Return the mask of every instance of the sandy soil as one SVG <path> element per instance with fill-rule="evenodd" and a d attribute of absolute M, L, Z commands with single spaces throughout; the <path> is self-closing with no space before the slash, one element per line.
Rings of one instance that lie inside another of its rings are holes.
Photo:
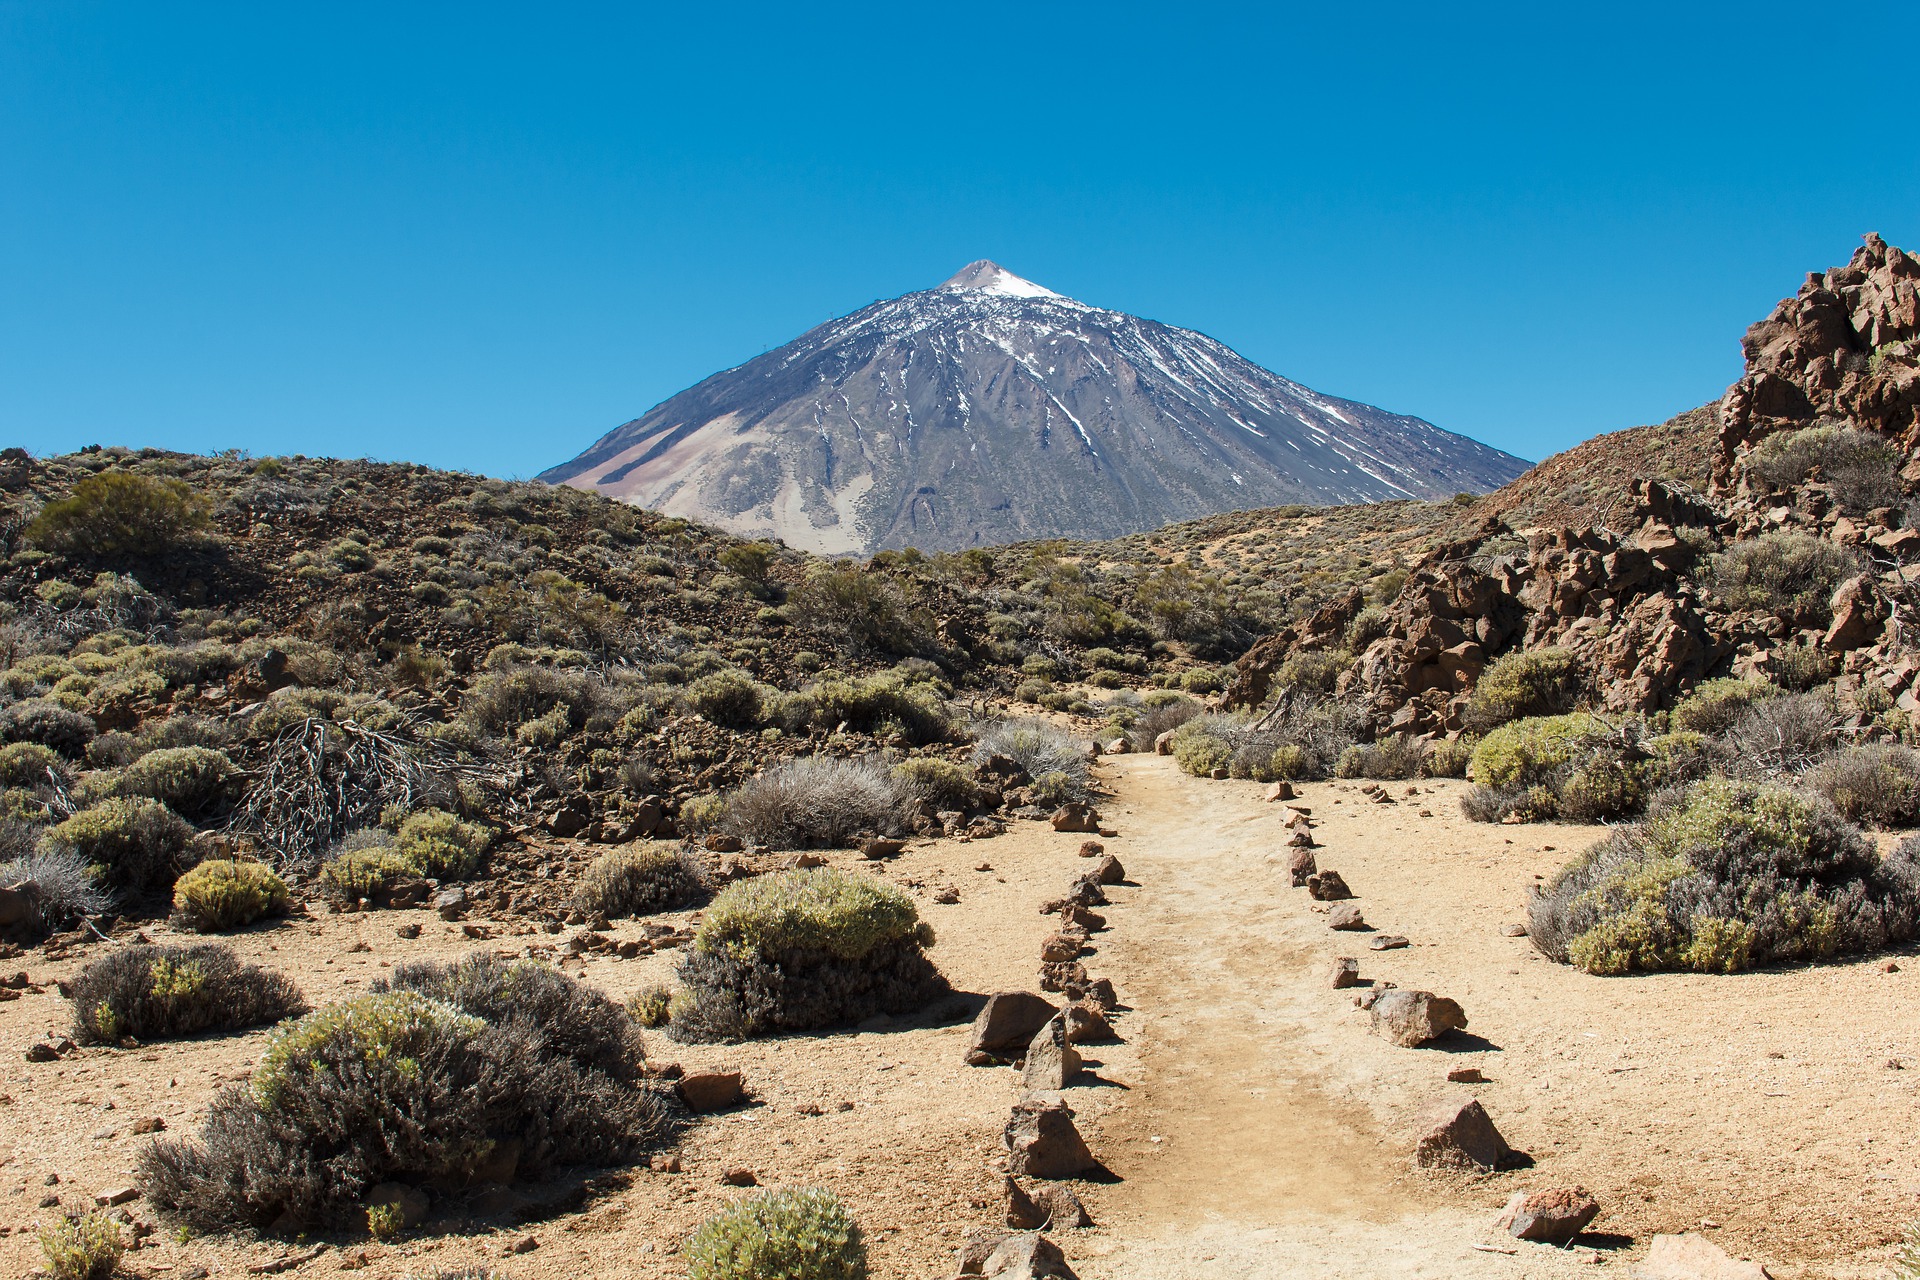
<path fill-rule="evenodd" d="M 1526 886 L 1597 836 L 1594 828 L 1473 826 L 1458 816 L 1458 784 L 1418 784 L 1422 794 L 1375 806 L 1350 783 L 1307 786 L 1324 865 L 1342 871 L 1375 926 L 1413 939 L 1407 950 L 1372 953 L 1361 935 L 1332 933 L 1274 862 L 1280 823 L 1255 784 L 1188 780 L 1162 758 L 1122 757 L 1102 763 L 1116 794 L 1103 808 L 1134 886 L 1117 887 L 1089 967 L 1119 984 L 1121 1045 L 1090 1047 L 1092 1074 L 1070 1093 L 1082 1130 L 1114 1176 L 1078 1187 L 1100 1226 L 1060 1238 L 1086 1280 L 1246 1276 L 1546 1277 L 1625 1270 L 1655 1230 L 1701 1229 L 1784 1278 L 1881 1275 L 1886 1244 L 1920 1209 L 1913 1115 L 1920 1054 L 1909 959 L 1724 977 L 1590 978 L 1544 960 L 1502 928 L 1521 918 Z M 962 1066 L 967 1027 L 954 1011 L 890 1028 L 734 1046 L 680 1046 L 654 1035 L 654 1057 L 745 1072 L 753 1103 L 701 1122 L 682 1149 L 685 1172 L 614 1174 L 580 1207 L 577 1181 L 536 1188 L 491 1218 L 450 1199 L 422 1232 L 391 1247 L 339 1240 L 289 1274 L 402 1277 L 485 1261 L 522 1280 L 682 1276 L 676 1243 L 708 1212 L 745 1192 L 719 1183 L 723 1170 L 746 1166 L 764 1183 L 826 1184 L 846 1197 L 872 1236 L 875 1276 L 943 1277 L 963 1230 L 996 1217 L 1001 1127 L 1019 1086 L 1013 1071 Z M 53 988 L 0 1006 L 0 1271 L 22 1275 L 38 1261 L 33 1224 L 127 1178 L 146 1117 L 188 1132 L 219 1084 L 248 1070 L 262 1033 L 75 1054 L 55 1063 L 25 1064 L 20 1049 L 69 1017 Z M 914 890 L 941 936 L 934 958 L 963 993 L 1031 986 L 1047 920 L 1034 909 L 1079 870 L 1080 837 L 1018 822 L 1004 838 L 920 843 L 877 872 Z M 355 991 L 396 960 L 457 955 L 477 945 L 426 912 L 303 919 L 233 937 L 244 957 L 294 972 L 315 1004 Z M 1536 1168 L 1477 1180 L 1440 1180 L 1411 1171 L 1412 1116 L 1460 1065 L 1480 1066 L 1492 1083 L 1471 1088 Z M 1467 1007 L 1473 1033 L 1425 1050 L 1398 1049 L 1368 1034 L 1367 1016 L 1324 982 L 1327 958 L 1358 954 L 1364 975 L 1455 997 Z M 1494 1210 L 1517 1188 L 1584 1184 L 1606 1207 L 1588 1247 L 1564 1253 L 1503 1242 L 1487 1230 Z M 127 1258 L 129 1271 L 163 1280 L 237 1273 L 312 1247 L 262 1239 L 174 1240 L 162 1226 Z M 618 997 L 671 975 L 671 952 L 634 960 L 587 958 L 582 976 Z M 33 955 L 5 967 L 49 984 L 79 965 Z M 546 936 L 502 936 L 482 945 L 513 952 Z M 958 886 L 959 904 L 933 904 L 934 889 Z M 408 921 L 424 924 L 417 941 L 395 934 Z"/>

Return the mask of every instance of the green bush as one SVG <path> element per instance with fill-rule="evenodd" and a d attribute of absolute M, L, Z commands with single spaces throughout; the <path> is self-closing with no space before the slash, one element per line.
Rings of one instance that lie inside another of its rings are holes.
<path fill-rule="evenodd" d="M 1770 612 L 1802 627 L 1825 627 L 1831 620 L 1830 597 L 1841 582 L 1859 571 L 1859 560 L 1854 552 L 1826 539 L 1795 531 L 1774 531 L 1753 539 L 1734 542 L 1710 561 L 1708 577 L 1716 592 L 1731 608 Z"/>
<path fill-rule="evenodd" d="M 1911 941 L 1920 930 L 1920 845 L 1911 842 L 1886 860 L 1825 801 L 1776 786 L 1711 779 L 1695 783 L 1671 804 L 1657 805 L 1642 825 L 1622 830 L 1560 871 L 1530 905 L 1530 934 L 1544 953 L 1597 974 L 1674 970 L 1732 972 L 1767 963 L 1814 960 Z"/>
<path fill-rule="evenodd" d="M 1497 658 L 1481 672 L 1463 716 L 1469 728 L 1484 732 L 1517 719 L 1558 715 L 1572 709 L 1582 690 L 1582 675 L 1576 656 L 1563 649 L 1545 648 L 1532 651 L 1512 651 Z"/>
<path fill-rule="evenodd" d="M 1647 738 L 1639 721 L 1631 720 L 1616 728 L 1584 712 L 1567 715 L 1524 719 L 1505 724 L 1488 733 L 1473 750 L 1468 774 L 1477 785 L 1461 802 L 1469 819 L 1497 822 L 1513 815 L 1529 820 L 1601 821 L 1630 814 L 1640 809 L 1651 786 L 1685 779 L 1701 752 L 1697 735 Z"/>
<path fill-rule="evenodd" d="M 785 1188 L 755 1193 L 706 1219 L 688 1241 L 685 1251 L 691 1280 L 865 1280 L 868 1274 L 865 1248 L 860 1229 L 840 1201 L 830 1191 L 808 1188 Z"/>
<path fill-rule="evenodd" d="M 931 620 L 910 602 L 898 583 L 883 573 L 865 571 L 849 565 L 814 571 L 789 593 L 788 612 L 795 621 L 826 636 L 838 646 L 856 653 L 913 654 L 931 649 Z"/>
<path fill-rule="evenodd" d="M 1672 708 L 1671 719 L 1674 728 L 1715 736 L 1726 733 L 1752 704 L 1779 695 L 1779 687 L 1768 682 L 1745 678 L 1720 678 L 1703 682 Z"/>
<path fill-rule="evenodd" d="M 705 893 L 705 875 L 691 856 L 670 845 L 659 843 L 639 843 L 612 850 L 595 860 L 582 875 L 573 894 L 574 908 L 588 914 L 616 918 L 645 915 L 688 907 Z"/>
<path fill-rule="evenodd" d="M 492 840 L 492 833 L 484 826 L 463 821 L 439 809 L 427 809 L 411 815 L 401 822 L 392 846 L 417 874 L 432 879 L 464 879 L 477 871 Z"/>
<path fill-rule="evenodd" d="M 1170 744 L 1174 760 L 1184 772 L 1196 777 L 1207 777 L 1216 769 L 1226 767 L 1234 752 L 1233 744 L 1222 728 L 1223 717 L 1202 715 L 1188 720 L 1177 729 Z"/>
<path fill-rule="evenodd" d="M 1478 739 L 1472 736 L 1450 739 L 1436 739 L 1428 744 L 1421 771 L 1426 777 L 1441 778 L 1461 778 L 1466 776 Z"/>
<path fill-rule="evenodd" d="M 414 864 L 386 843 L 340 849 L 323 861 L 318 874 L 321 889 L 330 901 L 340 904 L 351 904 L 362 901 L 377 905 L 383 904 L 393 889 L 401 882 L 418 878 L 420 874 Z"/>
<path fill-rule="evenodd" d="M 1770 677 L 1775 684 L 1788 691 L 1807 691 L 1827 681 L 1833 674 L 1832 662 L 1823 651 L 1812 645 L 1789 644 L 1771 650 Z"/>
<path fill-rule="evenodd" d="M 764 688 L 738 671 L 722 670 L 701 677 L 686 688 L 686 701 L 692 709 L 715 724 L 740 729 L 755 727 L 760 721 Z"/>
<path fill-rule="evenodd" d="M 90 1209 L 73 1218 L 62 1217 L 38 1232 L 49 1280 L 110 1280 L 118 1268 L 126 1246 L 120 1224 L 104 1211 Z"/>
<path fill-rule="evenodd" d="M 209 524 L 208 504 L 181 481 L 112 470 L 79 479 L 69 497 L 48 504 L 27 528 L 27 540 L 47 550 L 80 557 L 111 559 L 134 556 L 153 557 L 168 551 Z"/>
<path fill-rule="evenodd" d="M 933 941 L 931 929 L 920 921 L 911 899 L 890 885 L 827 868 L 776 873 L 732 884 L 712 900 L 679 972 L 683 990 L 673 1013 L 672 1034 L 681 1039 L 734 1039 L 777 1031 L 806 1030 L 858 1021 L 878 1013 L 898 1014 L 917 1010 L 948 989 L 922 952 Z"/>
<path fill-rule="evenodd" d="M 234 952 L 224 945 L 206 944 L 184 947 L 163 947 L 142 944 L 123 948 L 85 966 L 68 984 L 76 1039 L 86 1043 L 115 1043 L 128 1035 L 140 1040 L 170 1039 L 264 1025 L 303 1011 L 306 1006 L 297 988 L 283 974 L 240 963 Z"/>
<path fill-rule="evenodd" d="M 174 910 L 183 927 L 199 932 L 218 932 L 239 928 L 265 918 L 285 915 L 291 907 L 291 895 L 285 882 L 269 868 L 258 862 L 207 859 L 181 875 L 174 884 Z"/>
<path fill-rule="evenodd" d="M 604 999 L 544 990 L 571 979 L 532 980 L 516 966 L 500 964 L 486 972 L 425 975 L 422 979 L 498 1011 L 498 1021 L 414 990 L 375 991 L 326 1007 L 273 1033 L 249 1080 L 218 1093 L 197 1139 L 160 1139 L 141 1156 L 139 1173 L 152 1204 L 202 1229 L 295 1224 L 338 1228 L 364 1225 L 366 1192 L 383 1181 L 462 1186 L 482 1176 L 496 1180 L 541 1177 L 556 1164 L 621 1165 L 671 1135 L 679 1109 L 658 1088 L 638 1080 L 639 1041 L 622 1011 Z M 602 1068 L 599 1055 L 609 1049 L 608 1026 L 620 1031 L 615 1075 Z"/>
<path fill-rule="evenodd" d="M 0 710 L 0 740 L 10 743 L 28 742 L 43 745 L 69 759 L 81 758 L 88 744 L 97 734 L 97 725 L 92 718 L 49 699 L 30 699 Z"/>
<path fill-rule="evenodd" d="M 56 752 L 38 743 L 20 742 L 0 748 L 0 786 L 32 788 L 45 785 L 52 780 L 65 778 L 66 764 Z"/>
<path fill-rule="evenodd" d="M 223 752 L 202 746 L 185 746 L 151 750 L 128 765 L 119 776 L 117 790 L 124 795 L 143 796 L 160 801 L 179 813 L 197 817 L 216 810 L 231 797 L 241 774 Z"/>
<path fill-rule="evenodd" d="M 87 864 L 101 868 L 104 879 L 117 887 L 136 889 L 170 883 L 178 869 L 179 860 L 193 829 L 163 804 L 148 798 L 113 798 L 77 813 L 51 828 L 44 837 L 48 847 L 69 849 Z"/>
<path fill-rule="evenodd" d="M 980 794 L 973 770 L 956 762 L 935 757 L 925 756 L 909 758 L 894 766 L 892 775 L 910 787 L 914 794 L 933 805 L 938 810 L 970 812 L 980 804 Z"/>
<path fill-rule="evenodd" d="M 327 548 L 326 557 L 331 563 L 348 572 L 362 572 L 373 567 L 375 560 L 371 552 L 363 542 L 350 538 L 341 538 Z"/>
<path fill-rule="evenodd" d="M 897 669 L 867 677 L 822 680 L 800 691 L 769 699 L 765 714 L 788 732 L 803 733 L 814 729 L 831 731 L 843 723 L 853 729 L 883 737 L 898 733 L 914 746 L 943 741 L 952 733 L 940 685 Z"/>

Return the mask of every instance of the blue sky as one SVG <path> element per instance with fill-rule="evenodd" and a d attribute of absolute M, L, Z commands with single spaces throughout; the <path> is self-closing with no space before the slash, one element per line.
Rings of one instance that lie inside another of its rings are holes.
<path fill-rule="evenodd" d="M 1867 230 L 1920 245 L 1920 150 L 1912 146 L 1908 6 L 1604 6 L 843 5 L 143 4 L 0 0 L 0 441 L 47 453 L 97 443 L 406 459 L 512 477 L 550 466 L 684 386 L 874 299 L 933 284 L 980 256 L 1083 300 L 1199 329 L 1315 389 L 1412 413 L 1534 459 L 1601 431 L 1663 418 L 1715 396 L 1739 373 L 1738 335 L 1813 270 L 1843 261 Z"/>

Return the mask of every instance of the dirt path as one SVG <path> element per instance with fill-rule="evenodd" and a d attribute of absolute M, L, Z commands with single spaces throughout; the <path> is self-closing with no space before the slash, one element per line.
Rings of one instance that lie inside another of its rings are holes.
<path fill-rule="evenodd" d="M 1558 1255 L 1519 1258 L 1477 1251 L 1488 1215 L 1460 1208 L 1408 1176 L 1404 1151 L 1391 1145 L 1366 1106 L 1328 1093 L 1314 1078 L 1317 1058 L 1286 1007 L 1317 976 L 1328 953 L 1296 937 L 1305 895 L 1283 891 L 1283 872 L 1263 859 L 1275 846 L 1276 819 L 1236 794 L 1183 777 L 1166 758 L 1130 757 L 1115 761 L 1119 802 L 1110 817 L 1128 833 L 1128 874 L 1143 887 L 1109 912 L 1114 928 L 1100 958 L 1136 1011 L 1128 1018 L 1129 1047 L 1110 1056 L 1139 1082 L 1122 1108 L 1105 1123 L 1103 1157 L 1121 1181 L 1102 1198 L 1107 1252 L 1080 1267 L 1087 1279 L 1182 1280 L 1186 1277 L 1537 1276 L 1589 1273 L 1592 1267 Z"/>

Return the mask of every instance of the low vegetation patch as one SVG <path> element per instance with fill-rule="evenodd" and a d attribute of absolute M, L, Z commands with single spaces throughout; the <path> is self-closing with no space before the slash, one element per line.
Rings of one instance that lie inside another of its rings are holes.
<path fill-rule="evenodd" d="M 184 947 L 140 945 L 123 948 L 87 965 L 71 981 L 68 988 L 74 1012 L 75 1039 L 90 1043 L 113 1043 L 130 1036 L 138 1040 L 162 1040 L 263 1025 L 305 1011 L 306 1005 L 294 983 L 280 973 L 241 963 L 230 948 L 215 943 Z"/>
<path fill-rule="evenodd" d="M 666 843 L 640 843 L 608 851 L 593 862 L 581 876 L 575 888 L 574 906 L 590 916 L 604 916 L 610 919 L 645 915 L 683 908 L 696 902 L 706 893 L 706 879 L 702 867 L 688 854 Z"/>
<path fill-rule="evenodd" d="M 991 721 L 976 732 L 973 757 L 977 766 L 997 756 L 1012 760 L 1025 773 L 1037 803 L 1046 804 L 1090 799 L 1092 794 L 1089 752 L 1084 745 L 1045 721 L 1016 719 Z"/>
<path fill-rule="evenodd" d="M 22 886 L 27 899 L 27 917 L 12 927 L 19 941 L 35 942 L 84 918 L 105 912 L 111 897 L 98 884 L 92 870 L 74 851 L 60 846 L 31 851 L 32 828 L 19 823 L 0 823 L 0 843 L 27 850 L 0 861 L 0 886 Z"/>
<path fill-rule="evenodd" d="M 1697 776 L 1705 766 L 1707 743 L 1701 735 L 1689 733 L 1648 734 L 1642 721 L 1630 717 L 1615 725 L 1591 714 L 1580 713 L 1526 719 L 1499 726 L 1474 747 L 1468 774 L 1477 785 L 1461 799 L 1464 814 L 1474 821 L 1535 820 L 1603 821 L 1637 813 L 1656 789 Z"/>
<path fill-rule="evenodd" d="M 1859 561 L 1855 553 L 1831 540 L 1795 531 L 1778 531 L 1733 543 L 1710 561 L 1708 576 L 1714 588 L 1730 607 L 1771 613 L 1802 627 L 1822 627 L 1831 621 L 1830 598 L 1841 582 L 1859 571 Z"/>
<path fill-rule="evenodd" d="M 134 890 L 170 884 L 179 869 L 180 858 L 194 829 L 160 801 L 146 798 L 111 798 L 61 821 L 46 833 L 46 848 L 68 850 L 88 865 L 100 868 L 100 878 L 112 886 Z"/>
<path fill-rule="evenodd" d="M 843 847 L 862 836 L 895 836 L 905 832 L 917 799 L 911 784 L 874 761 L 809 755 L 775 765 L 729 794 L 718 825 L 722 830 L 773 849 Z"/>
<path fill-rule="evenodd" d="M 679 972 L 682 988 L 672 1013 L 672 1033 L 683 1040 L 738 1039 L 780 1031 L 806 1030 L 851 1023 L 878 1014 L 901 1014 L 918 1010 L 947 991 L 947 985 L 924 954 L 934 938 L 907 895 L 889 885 L 829 868 L 778 872 L 731 885 L 712 900 Z"/>
<path fill-rule="evenodd" d="M 292 903 L 287 883 L 262 863 L 209 858 L 177 878 L 174 887 L 174 907 L 176 918 L 183 927 L 199 932 L 220 932 L 240 928 L 266 918 L 286 915 Z"/>
<path fill-rule="evenodd" d="M 1583 687 L 1583 676 L 1575 655 L 1563 649 L 1547 648 L 1530 651 L 1513 651 L 1496 658 L 1482 671 L 1463 715 L 1469 729 L 1482 733 L 1520 718 L 1557 716 L 1573 709 Z"/>
<path fill-rule="evenodd" d="M 197 1139 L 157 1141 L 140 1160 L 140 1174 L 155 1205 L 200 1229 L 293 1222 L 339 1228 L 365 1225 L 364 1197 L 372 1186 L 391 1179 L 459 1186 L 479 1176 L 502 1181 L 542 1175 L 559 1164 L 623 1164 L 671 1135 L 679 1110 L 665 1093 L 639 1081 L 639 1036 L 622 1010 L 559 974 L 487 958 L 455 967 L 420 966 L 394 974 L 395 989 L 373 991 L 326 1007 L 276 1032 L 249 1080 L 219 1093 Z"/>
<path fill-rule="evenodd" d="M 127 1245 L 120 1223 L 101 1210 L 88 1210 L 72 1218 L 62 1217 L 38 1233 L 46 1266 L 46 1273 L 50 1280 L 108 1280 L 117 1270 Z"/>
<path fill-rule="evenodd" d="M 865 1280 L 868 1274 L 865 1245 L 860 1229 L 839 1199 L 827 1190 L 811 1188 L 786 1188 L 758 1192 L 709 1217 L 691 1236 L 685 1250 L 690 1280 Z"/>
<path fill-rule="evenodd" d="M 1920 929 L 1920 844 L 1911 841 L 1885 860 L 1828 802 L 1780 787 L 1715 778 L 1695 783 L 1670 804 L 1656 805 L 1645 823 L 1621 830 L 1558 873 L 1530 904 L 1530 935 L 1544 954 L 1598 974 L 1670 970 L 1729 973 L 1769 963 L 1829 959 L 1911 941 Z"/>

